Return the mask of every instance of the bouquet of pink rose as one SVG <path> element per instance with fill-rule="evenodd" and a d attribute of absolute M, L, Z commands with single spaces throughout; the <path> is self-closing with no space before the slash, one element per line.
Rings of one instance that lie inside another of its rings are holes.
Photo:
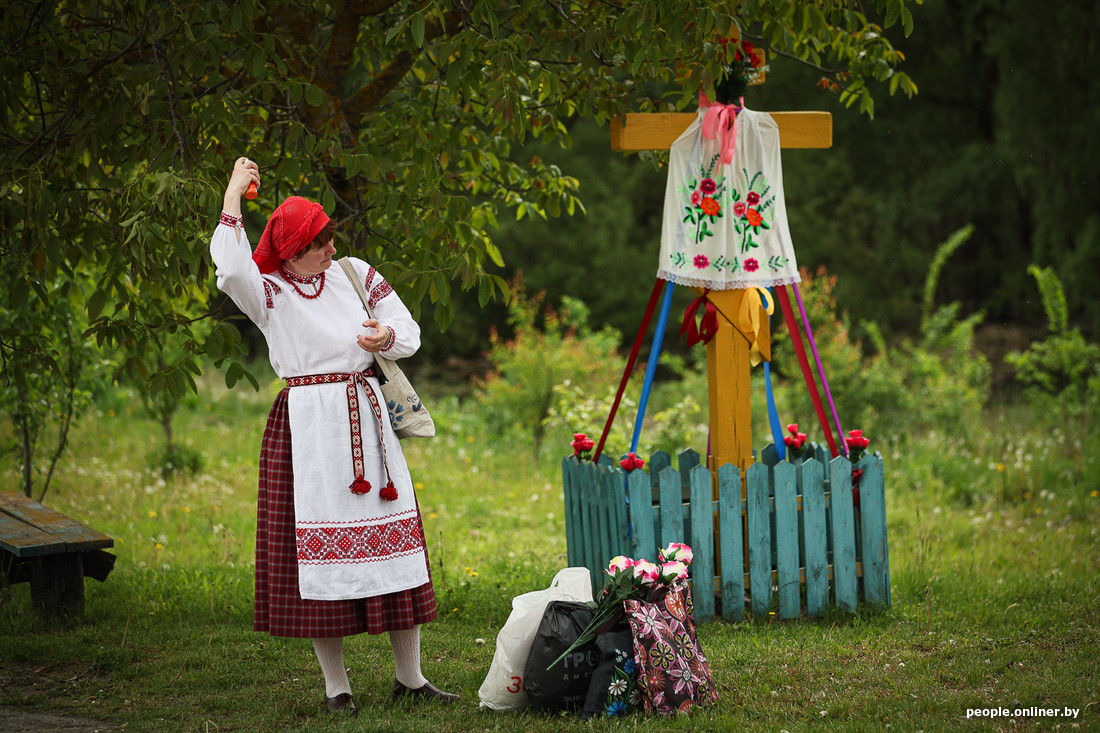
<path fill-rule="evenodd" d="M 677 581 L 687 581 L 688 568 L 693 558 L 693 552 L 687 544 L 673 542 L 665 549 L 658 550 L 659 564 L 643 559 L 636 560 L 623 556 L 613 558 L 604 572 L 609 576 L 603 589 L 595 600 L 589 603 L 593 610 L 591 621 L 569 648 L 550 664 L 550 669 L 575 649 L 590 642 L 596 637 L 598 630 L 623 612 L 623 602 L 630 599 L 643 600 L 659 585 L 671 585 Z"/>

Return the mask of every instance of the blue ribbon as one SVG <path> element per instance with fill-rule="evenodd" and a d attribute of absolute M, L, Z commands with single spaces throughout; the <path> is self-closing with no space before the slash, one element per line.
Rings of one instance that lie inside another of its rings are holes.
<path fill-rule="evenodd" d="M 630 452 L 637 452 L 645 411 L 655 374 L 670 310 L 673 290 L 673 284 L 670 280 L 666 286 L 650 352 L 640 398 L 638 412 L 635 423 Z"/>

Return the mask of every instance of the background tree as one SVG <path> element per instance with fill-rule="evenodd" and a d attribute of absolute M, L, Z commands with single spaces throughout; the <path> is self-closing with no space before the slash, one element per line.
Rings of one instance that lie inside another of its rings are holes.
<path fill-rule="evenodd" d="M 916 31 L 906 38 L 898 25 L 885 29 L 922 92 L 912 99 L 884 96 L 876 101 L 873 120 L 851 113 L 830 85 L 835 76 L 779 53 L 770 53 L 767 83 L 748 88 L 746 104 L 760 110 L 820 109 L 833 112 L 834 146 L 826 150 L 784 151 L 783 164 L 789 218 L 799 263 L 814 272 L 822 265 L 837 278 L 834 292 L 839 308 L 852 314 L 854 339 L 874 341 L 860 322 L 875 320 L 890 345 L 918 337 L 923 287 L 937 244 L 971 223 L 974 232 L 940 274 L 938 292 L 943 302 L 958 302 L 962 315 L 982 311 L 987 315 L 974 337 L 991 358 L 998 386 L 1012 386 L 1011 373 L 999 356 L 1022 348 L 1045 331 L 1044 313 L 1027 270 L 1032 261 L 1053 268 L 1065 285 L 1070 320 L 1090 339 L 1100 333 L 1100 306 L 1090 295 L 1091 279 L 1100 271 L 1098 229 L 1100 190 L 1100 148 L 1091 132 L 1100 122 L 1093 100 L 1100 92 L 1100 81 L 1087 71 L 1100 65 L 1100 5 L 1079 2 L 1059 3 L 1036 16 L 1035 5 L 1013 0 L 925 0 Z M 524 221 L 505 227 L 497 239 L 532 291 L 547 290 L 549 303 L 565 294 L 580 294 L 592 307 L 593 323 L 609 322 L 630 339 L 637 327 L 656 267 L 665 172 L 645 157 L 609 151 L 607 131 L 581 120 L 571 129 L 574 146 L 566 151 L 528 144 L 527 149 L 575 175 L 588 214 L 550 223 Z M 750 30 L 745 37 L 757 44 L 766 40 Z M 595 271 L 590 279 L 579 273 L 584 267 Z"/>
<path fill-rule="evenodd" d="M 228 160 L 245 151 L 263 166 L 265 181 L 255 219 L 290 191 L 316 195 L 338 217 L 353 249 L 379 263 L 416 305 L 426 296 L 438 304 L 436 319 L 446 327 L 452 278 L 486 302 L 506 285 L 483 271 L 486 260 L 502 261 L 490 233 L 502 209 L 553 216 L 576 209 L 575 180 L 539 160 L 512 161 L 513 146 L 529 140 L 568 142 L 567 121 L 577 116 L 604 121 L 626 108 L 649 109 L 690 102 L 697 85 L 678 82 L 668 102 L 640 93 L 634 79 L 681 82 L 713 76 L 733 51 L 716 43 L 733 25 L 758 26 L 780 49 L 815 59 L 825 52 L 850 69 L 853 98 L 869 106 L 868 80 L 891 75 L 899 59 L 864 16 L 842 1 L 807 10 L 790 1 L 707 8 L 686 0 L 639 4 L 536 2 L 450 4 L 364 0 L 328 3 L 238 3 L 227 9 L 202 3 L 17 3 L 4 15 L 4 253 L 23 263 L 9 292 L 27 288 L 42 298 L 42 284 L 67 278 L 79 267 L 99 275 L 88 309 L 96 336 L 118 342 L 132 337 L 143 352 L 149 330 L 187 327 L 192 310 L 206 306 L 205 294 L 186 291 L 206 278 L 205 242 Z M 910 23 L 903 0 L 881 0 L 872 6 Z"/>
<path fill-rule="evenodd" d="M 441 328 L 452 322 L 451 283 L 476 292 L 481 306 L 506 291 L 506 282 L 485 268 L 504 261 L 491 235 L 502 213 L 551 217 L 577 210 L 576 179 L 543 160 L 515 154 L 526 141 L 567 145 L 571 119 L 605 121 L 622 110 L 684 107 L 735 53 L 718 42 L 736 26 L 755 30 L 778 51 L 818 65 L 828 59 L 850 102 L 871 111 L 870 83 L 889 80 L 890 91 L 915 89 L 896 67 L 901 60 L 862 6 L 909 31 L 913 19 L 905 1 L 797 3 L 792 1 L 702 5 L 692 0 L 633 3 L 526 0 L 507 2 L 380 0 L 237 2 L 229 6 L 189 0 L 164 2 L 75 0 L 56 4 L 23 0 L 8 4 L 0 24 L 0 157 L 0 254 L 11 269 L 0 285 L 0 302 L 12 312 L 0 334 L 0 381 L 6 389 L 22 387 L 21 371 L 58 372 L 64 337 L 45 322 L 43 303 L 83 278 L 93 283 L 81 308 L 88 337 L 120 354 L 115 376 L 179 397 L 193 387 L 204 354 L 224 369 L 229 384 L 246 376 L 239 336 L 213 298 L 206 249 L 229 161 L 243 153 L 259 162 L 265 179 L 258 202 L 246 214 L 254 238 L 273 205 L 292 192 L 318 198 L 341 224 L 343 245 L 377 264 L 415 310 L 427 299 Z M 214 324 L 200 329 L 195 324 L 213 315 Z M 655 95 L 637 82 L 660 85 Z"/>

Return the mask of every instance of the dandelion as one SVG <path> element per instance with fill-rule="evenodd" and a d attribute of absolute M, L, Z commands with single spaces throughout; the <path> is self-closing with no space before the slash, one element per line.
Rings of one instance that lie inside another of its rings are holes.
<path fill-rule="evenodd" d="M 419 481 L 414 483 L 414 489 L 419 490 L 425 489 L 424 488 L 424 483 Z"/>
<path fill-rule="evenodd" d="M 157 516 L 157 512 L 153 510 L 149 510 L 151 511 L 148 511 L 148 517 L 151 518 L 156 518 Z"/>
<path fill-rule="evenodd" d="M 1090 495 L 1093 498 L 1097 498 L 1100 494 L 1100 490 L 1093 490 Z"/>

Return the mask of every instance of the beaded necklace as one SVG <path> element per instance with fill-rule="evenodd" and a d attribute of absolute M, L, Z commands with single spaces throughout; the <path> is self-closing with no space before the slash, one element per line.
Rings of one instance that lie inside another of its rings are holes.
<path fill-rule="evenodd" d="M 311 276 L 304 276 L 294 273 L 283 266 L 280 271 L 286 280 L 298 294 L 307 299 L 314 299 L 319 297 L 324 288 L 325 282 L 325 271 Z M 298 283 L 312 285 L 316 288 L 316 292 L 312 294 L 308 294 L 298 287 Z"/>

